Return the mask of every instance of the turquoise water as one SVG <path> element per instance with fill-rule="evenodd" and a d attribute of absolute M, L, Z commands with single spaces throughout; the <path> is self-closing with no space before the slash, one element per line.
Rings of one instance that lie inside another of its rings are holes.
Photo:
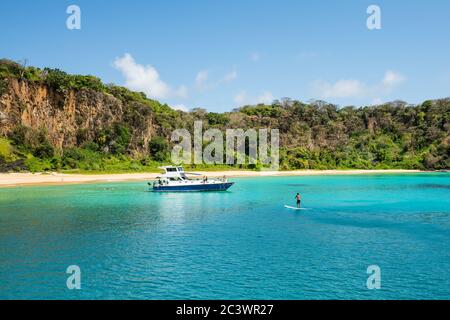
<path fill-rule="evenodd" d="M 0 298 L 51 299 L 360 299 L 450 299 L 450 174 L 417 174 L 413 175 L 384 175 L 254 178 L 232 179 L 238 183 L 227 193 L 158 194 L 147 192 L 145 183 L 98 184 L 0 189 Z M 66 286 L 66 267 L 77 264 L 81 269 L 81 290 L 69 290 Z M 381 290 L 368 290 L 366 285 L 368 265 L 378 265 L 381 269 Z M 285 210 L 284 204 L 295 205 L 295 192 L 301 192 L 308 211 Z"/>

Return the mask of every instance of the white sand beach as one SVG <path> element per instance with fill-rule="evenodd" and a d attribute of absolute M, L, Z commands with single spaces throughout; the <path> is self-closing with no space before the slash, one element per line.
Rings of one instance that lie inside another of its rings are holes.
<path fill-rule="evenodd" d="M 26 185 L 53 185 L 76 184 L 100 182 L 146 181 L 151 181 L 161 174 L 155 173 L 136 173 L 114 174 L 74 174 L 52 173 L 5 173 L 0 175 L 0 187 L 10 187 Z M 390 170 L 309 170 L 287 171 L 216 171 L 210 172 L 196 171 L 195 173 L 211 177 L 221 177 L 225 176 L 230 178 L 237 177 L 255 177 L 278 176 L 300 176 L 323 175 L 350 175 L 373 174 L 387 174 L 410 173 L 417 173 L 421 171 L 417 170 L 401 170 L 394 169 Z"/>

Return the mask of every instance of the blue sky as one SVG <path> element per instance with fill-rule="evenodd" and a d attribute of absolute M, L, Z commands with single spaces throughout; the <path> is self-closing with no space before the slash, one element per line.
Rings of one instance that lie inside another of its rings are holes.
<path fill-rule="evenodd" d="M 92 74 L 101 78 L 104 82 L 125 85 L 178 108 L 202 107 L 212 111 L 228 111 L 242 104 L 264 102 L 285 97 L 307 101 L 311 99 L 321 99 L 341 105 L 366 105 L 399 99 L 414 103 L 433 98 L 450 97 L 450 2 L 445 0 L 423 1 L 382 1 L 348 0 L 344 1 L 254 0 L 174 0 L 156 1 L 56 0 L 24 1 L 0 1 L 0 29 L 2 34 L 0 57 L 16 60 L 27 59 L 30 65 L 59 68 L 71 73 Z M 381 9 L 381 30 L 369 30 L 366 25 L 367 7 L 376 3 Z M 67 8 L 72 3 L 81 8 L 81 30 L 70 30 L 66 28 Z"/>

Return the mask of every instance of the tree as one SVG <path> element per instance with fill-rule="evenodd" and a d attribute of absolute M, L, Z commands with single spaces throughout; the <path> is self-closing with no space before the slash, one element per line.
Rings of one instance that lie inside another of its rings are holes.
<path fill-rule="evenodd" d="M 156 161 L 162 162 L 167 160 L 169 151 L 169 145 L 163 137 L 157 136 L 150 141 L 149 145 L 149 149 L 151 157 Z"/>

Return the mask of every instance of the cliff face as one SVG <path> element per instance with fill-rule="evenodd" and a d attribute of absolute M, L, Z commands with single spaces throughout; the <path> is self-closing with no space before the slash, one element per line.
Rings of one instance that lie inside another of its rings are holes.
<path fill-rule="evenodd" d="M 82 142 L 80 136 L 85 141 L 95 140 L 99 132 L 110 129 L 116 123 L 125 123 L 137 115 L 140 117 L 131 127 L 129 149 L 130 153 L 148 153 L 148 143 L 155 133 L 154 116 L 150 108 L 136 103 L 128 105 L 119 99 L 109 94 L 95 91 L 90 89 L 69 90 L 65 93 L 60 93 L 44 84 L 14 79 L 7 79 L 0 95 L 0 136 L 9 136 L 18 125 L 46 132 L 49 142 L 58 150 L 79 146 Z"/>

